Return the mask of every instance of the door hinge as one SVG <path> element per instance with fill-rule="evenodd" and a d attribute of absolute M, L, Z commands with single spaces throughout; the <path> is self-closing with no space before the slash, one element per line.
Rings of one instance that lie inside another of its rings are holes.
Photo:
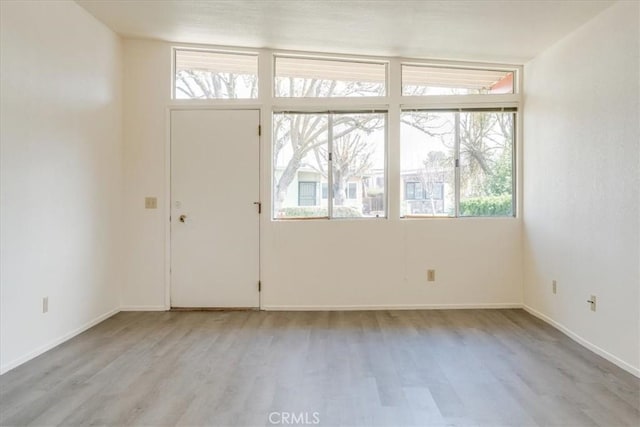
<path fill-rule="evenodd" d="M 332 161 L 332 153 L 328 153 L 328 160 L 331 161 Z"/>
<path fill-rule="evenodd" d="M 261 136 L 261 125 L 258 125 L 258 136 Z"/>
<path fill-rule="evenodd" d="M 260 293 L 261 289 L 261 281 L 258 281 L 258 290 Z"/>
<path fill-rule="evenodd" d="M 460 161 L 459 159 L 455 159 L 455 166 L 456 168 L 460 167 Z"/>

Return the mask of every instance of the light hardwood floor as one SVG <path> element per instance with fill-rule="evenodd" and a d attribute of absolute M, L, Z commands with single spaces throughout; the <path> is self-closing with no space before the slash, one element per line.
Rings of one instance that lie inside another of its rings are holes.
<path fill-rule="evenodd" d="M 320 425 L 369 426 L 437 425 L 474 426 L 555 426 L 640 426 L 640 380 L 609 363 L 522 310 L 453 310 L 441 311 L 291 312 L 134 312 L 118 314 L 77 337 L 0 377 L 0 424 L 5 425 L 210 425 L 231 426 L 270 425 L 270 421 L 282 421 L 282 412 L 292 413 L 311 423 L 319 417 Z"/>

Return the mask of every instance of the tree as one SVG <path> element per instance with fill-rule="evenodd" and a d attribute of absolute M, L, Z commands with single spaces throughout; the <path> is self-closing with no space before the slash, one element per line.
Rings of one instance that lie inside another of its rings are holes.
<path fill-rule="evenodd" d="M 436 193 L 441 190 L 437 187 L 449 182 L 451 175 L 445 172 L 451 168 L 452 159 L 446 155 L 441 151 L 431 151 L 423 162 L 424 167 L 420 176 L 420 180 L 427 199 L 429 200 L 431 214 L 441 213 L 436 204 Z"/>
<path fill-rule="evenodd" d="M 328 170 L 323 172 L 320 168 L 326 168 L 328 157 L 328 134 L 329 122 L 326 114 L 280 114 L 274 116 L 274 131 L 273 152 L 275 165 L 283 150 L 287 150 L 288 161 L 282 168 L 282 172 L 274 178 L 274 202 L 277 210 L 285 199 L 289 187 L 294 180 L 297 172 L 308 154 L 313 154 L 317 160 L 316 165 L 310 165 L 327 177 Z M 320 97 L 366 95 L 372 95 L 379 93 L 379 85 L 365 82 L 340 82 L 317 79 L 295 78 L 281 78 L 276 79 L 276 93 L 291 94 L 308 97 Z M 338 164 L 347 164 L 359 160 L 352 156 L 362 156 L 362 143 L 355 145 L 352 141 L 340 154 L 335 150 L 339 148 L 335 142 L 355 131 L 364 131 L 367 135 L 385 125 L 378 115 L 363 114 L 359 115 L 347 114 L 333 114 L 331 123 L 334 143 L 334 155 L 332 159 L 337 171 L 334 177 L 339 176 Z M 342 196 L 347 181 L 340 177 L 334 181 L 334 192 L 337 198 Z"/>
<path fill-rule="evenodd" d="M 499 195 L 511 192 L 512 170 L 511 166 L 513 133 L 513 115 L 508 113 L 490 112 L 471 112 L 467 113 L 458 113 L 459 122 L 450 124 L 459 131 L 461 174 L 461 189 L 465 194 L 478 196 L 487 195 Z M 439 113 L 418 114 L 403 115 L 403 122 L 433 137 L 441 136 L 449 131 L 444 129 L 435 118 Z M 403 88 L 414 96 L 423 96 L 428 94 L 429 88 L 421 85 L 414 85 Z M 446 142 L 443 138 L 443 143 L 450 148 L 451 142 Z M 452 95 L 458 92 L 451 90 Z M 425 164 L 431 161 L 427 158 Z"/>
<path fill-rule="evenodd" d="M 374 152 L 374 147 L 367 141 L 363 139 L 362 135 L 355 132 L 351 132 L 334 139 L 333 144 L 332 160 L 333 166 L 333 196 L 335 199 L 335 205 L 340 206 L 344 205 L 346 193 L 347 185 L 351 178 L 362 176 L 371 166 L 371 158 Z M 317 162 L 315 167 L 322 176 L 327 180 L 330 172 L 328 169 L 328 148 L 326 145 L 315 149 L 315 155 Z"/>
<path fill-rule="evenodd" d="M 176 92 L 183 95 L 189 99 L 238 98 L 240 93 L 245 93 L 248 98 L 257 98 L 258 81 L 256 75 L 215 72 L 201 70 L 181 69 L 176 72 Z"/>
<path fill-rule="evenodd" d="M 461 186 L 465 194 L 469 196 L 500 195 L 511 191 L 511 170 L 513 115 L 508 113 L 490 112 L 460 113 L 460 156 L 462 169 L 461 174 Z"/>
<path fill-rule="evenodd" d="M 432 113 L 403 115 L 403 122 L 412 126 L 431 137 L 439 137 L 446 148 L 453 150 L 456 138 L 446 138 L 457 131 L 460 145 L 459 151 L 461 170 L 461 190 L 464 194 L 477 196 L 488 195 L 498 195 L 511 190 L 511 170 L 513 115 L 508 113 L 492 112 L 466 112 L 450 119 L 451 114 Z M 430 158 L 424 158 L 425 166 L 433 162 Z M 447 125 L 443 124 L 443 118 Z"/>

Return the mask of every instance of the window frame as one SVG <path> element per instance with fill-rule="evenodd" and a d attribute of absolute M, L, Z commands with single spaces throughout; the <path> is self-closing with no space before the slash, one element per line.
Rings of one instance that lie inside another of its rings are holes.
<path fill-rule="evenodd" d="M 495 107 L 479 107 L 451 108 L 447 109 L 435 108 L 401 109 L 400 114 L 407 112 L 442 112 L 455 114 L 455 125 L 454 136 L 455 140 L 454 147 L 454 214 L 438 216 L 434 215 L 420 214 L 400 215 L 400 219 L 431 218 L 449 218 L 453 219 L 474 218 L 518 218 L 517 195 L 518 181 L 517 160 L 518 121 L 519 107 Z M 460 158 L 460 132 L 457 130 L 460 124 L 459 116 L 463 113 L 473 113 L 476 112 L 499 113 L 513 113 L 513 136 L 511 144 L 512 153 L 511 160 L 511 201 L 512 211 L 511 215 L 480 216 L 466 215 L 460 215 L 460 203 L 461 199 L 460 190 L 461 171 Z M 399 147 L 402 151 L 402 135 L 400 134 Z M 402 174 L 402 168 L 400 165 L 400 174 Z M 422 190 L 424 195 L 425 191 L 424 186 Z"/>
<path fill-rule="evenodd" d="M 323 220 L 352 220 L 357 221 L 387 219 L 389 218 L 389 184 L 388 180 L 389 158 L 388 152 L 389 138 L 389 114 L 388 110 L 350 110 L 344 109 L 340 110 L 312 111 L 274 111 L 271 116 L 272 122 L 275 114 L 327 114 L 328 131 L 327 147 L 328 153 L 333 153 L 333 116 L 342 114 L 346 115 L 351 114 L 355 115 L 360 114 L 384 114 L 384 140 L 383 144 L 384 156 L 384 195 L 383 199 L 384 207 L 384 216 L 345 217 L 333 216 L 334 204 L 333 175 L 333 157 L 331 154 L 327 161 L 327 198 L 323 198 L 322 189 L 323 182 L 319 181 L 320 205 L 325 199 L 327 202 L 327 216 L 303 217 L 276 217 L 274 198 L 274 187 L 275 169 L 273 163 L 271 165 L 271 171 L 269 184 L 271 188 L 271 196 L 272 202 L 270 211 L 271 221 Z M 271 145 L 271 160 L 273 161 L 273 139 Z M 348 185 L 345 189 L 345 200 L 349 199 L 347 198 Z M 357 199 L 357 186 L 356 188 L 356 201 Z M 273 131 L 276 130 L 272 125 Z"/>
<path fill-rule="evenodd" d="M 455 64 L 408 61 L 403 61 L 400 65 L 400 93 L 402 97 L 407 98 L 429 97 L 428 98 L 443 96 L 450 97 L 468 97 L 487 96 L 494 97 L 502 95 L 513 95 L 518 93 L 518 70 L 509 66 L 484 66 L 478 65 L 474 66 Z M 512 73 L 512 92 L 504 94 L 459 94 L 437 95 L 404 95 L 404 66 L 423 68 L 446 69 L 456 70 L 479 71 L 494 71 L 499 72 Z"/>
<path fill-rule="evenodd" d="M 273 53 L 271 66 L 272 70 L 272 75 L 271 86 L 272 84 L 271 97 L 276 101 L 287 100 L 295 102 L 300 100 L 304 100 L 318 104 L 322 104 L 329 100 L 373 100 L 388 97 L 391 90 L 389 77 L 390 69 L 388 60 L 378 60 L 344 56 L 330 56 L 307 54 L 299 54 Z M 362 96 L 358 96 L 310 97 L 280 96 L 276 94 L 277 62 L 278 58 L 303 59 L 307 60 L 332 61 L 346 63 L 384 65 L 384 95 Z"/>
<path fill-rule="evenodd" d="M 201 103 L 206 102 L 256 102 L 260 100 L 261 85 L 260 72 L 260 54 L 252 50 L 237 50 L 219 49 L 203 47 L 181 46 L 173 46 L 171 50 L 172 59 L 171 70 L 171 100 L 177 102 L 197 102 Z M 209 98 L 199 99 L 177 98 L 177 89 L 176 85 L 177 69 L 177 56 L 179 51 L 201 52 L 208 53 L 232 55 L 256 57 L 256 63 L 257 96 L 249 98 Z"/>
<path fill-rule="evenodd" d="M 520 219 L 522 208 L 521 156 L 522 132 L 522 105 L 523 65 L 472 61 L 441 60 L 369 55 L 330 53 L 216 45 L 190 44 L 167 44 L 167 56 L 170 60 L 170 84 L 167 96 L 167 111 L 179 109 L 259 109 L 262 132 L 260 139 L 261 150 L 260 197 L 263 207 L 268 207 L 270 221 L 289 221 L 326 218 L 294 218 L 286 219 L 274 218 L 273 153 L 273 114 L 281 112 L 364 112 L 372 110 L 386 110 L 384 189 L 385 219 L 393 221 L 414 220 L 401 215 L 400 136 L 400 114 L 405 109 L 441 109 L 503 107 L 515 107 L 519 109 L 514 115 L 513 168 L 513 216 Z M 367 97 L 291 98 L 275 97 L 275 56 L 294 56 L 350 62 L 361 62 L 386 63 L 386 85 L 385 96 Z M 189 50 L 208 51 L 233 54 L 256 55 L 258 59 L 258 97 L 251 99 L 175 99 L 175 50 Z M 514 75 L 514 94 L 488 94 L 407 96 L 402 95 L 402 64 L 413 65 L 512 71 Z M 513 217 L 455 217 L 460 220 L 468 219 L 487 220 L 496 219 L 507 220 Z M 416 220 L 429 218 L 448 219 L 453 217 L 441 217 L 419 216 Z M 356 220 L 378 219 L 374 217 L 364 217 Z M 351 218 L 332 218 L 332 220 L 343 220 Z"/>

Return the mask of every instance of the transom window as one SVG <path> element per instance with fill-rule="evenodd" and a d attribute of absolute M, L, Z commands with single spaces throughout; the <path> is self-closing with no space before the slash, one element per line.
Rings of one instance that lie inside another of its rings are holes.
<path fill-rule="evenodd" d="M 487 94 L 514 94 L 514 75 L 513 71 L 448 67 L 402 64 L 402 96 L 456 95 Z"/>
<path fill-rule="evenodd" d="M 387 67 L 386 63 L 362 62 L 313 58 L 277 56 L 275 60 L 275 97 L 307 98 L 384 96 L 386 92 L 386 79 Z"/>
<path fill-rule="evenodd" d="M 258 57 L 254 54 L 227 53 L 204 50 L 186 49 L 175 49 L 174 99 L 255 99 L 258 95 Z"/>

